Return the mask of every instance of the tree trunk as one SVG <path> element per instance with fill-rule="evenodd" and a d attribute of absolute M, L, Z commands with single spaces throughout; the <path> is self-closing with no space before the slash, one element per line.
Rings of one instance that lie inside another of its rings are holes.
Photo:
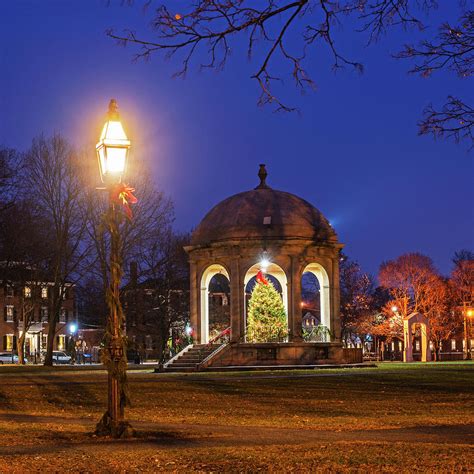
<path fill-rule="evenodd" d="M 48 333 L 47 346 L 47 350 L 45 355 L 44 366 L 53 366 L 53 359 L 54 341 L 56 334 L 56 328 L 58 319 L 58 313 L 55 309 L 51 312 L 48 324 Z"/>
<path fill-rule="evenodd" d="M 19 364 L 24 365 L 25 365 L 24 345 L 25 343 L 26 335 L 26 331 L 22 331 L 21 335 L 18 336 L 17 341 L 17 350 L 18 354 Z"/>

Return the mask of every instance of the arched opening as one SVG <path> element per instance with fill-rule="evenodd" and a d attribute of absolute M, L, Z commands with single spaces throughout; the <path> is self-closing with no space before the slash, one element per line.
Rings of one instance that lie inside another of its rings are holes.
<path fill-rule="evenodd" d="M 286 316 L 286 324 L 288 328 L 288 299 L 287 278 L 283 269 L 278 265 L 274 263 L 269 263 L 265 269 L 265 277 L 270 281 L 281 296 Z M 245 275 L 244 282 L 244 327 L 247 328 L 247 315 L 248 303 L 253 289 L 256 283 L 256 275 L 261 269 L 261 264 L 259 263 L 249 268 Z"/>
<path fill-rule="evenodd" d="M 223 324 L 225 324 L 225 310 L 220 310 L 220 314 L 216 314 L 215 308 L 218 304 L 227 306 L 226 310 L 229 311 L 229 286 L 230 278 L 226 269 L 221 264 L 213 264 L 204 270 L 201 280 L 201 291 L 200 329 L 201 343 L 205 344 L 209 342 L 211 331 L 215 332 Z M 210 318 L 210 306 L 212 307 L 212 318 Z M 228 318 L 229 323 L 226 327 L 230 324 L 230 311 Z M 210 299 L 212 300 L 210 305 Z"/>
<path fill-rule="evenodd" d="M 304 340 L 323 342 L 329 341 L 331 328 L 330 302 L 330 294 L 329 277 L 324 267 L 317 263 L 311 263 L 304 268 L 301 279 L 302 295 L 302 325 Z"/>
<path fill-rule="evenodd" d="M 413 358 L 413 361 L 419 361 L 426 362 L 426 355 L 428 348 L 427 331 L 426 324 L 416 322 L 411 325 L 411 342 Z"/>
<path fill-rule="evenodd" d="M 423 362 L 431 361 L 431 354 L 429 346 L 430 332 L 429 322 L 427 318 L 420 313 L 413 313 L 403 320 L 404 332 L 404 362 L 410 362 L 414 360 L 419 360 Z"/>

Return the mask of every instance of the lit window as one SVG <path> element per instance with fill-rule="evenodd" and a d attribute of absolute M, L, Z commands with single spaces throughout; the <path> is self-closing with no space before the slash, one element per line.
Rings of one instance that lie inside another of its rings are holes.
<path fill-rule="evenodd" d="M 14 290 L 12 286 L 8 285 L 7 284 L 6 291 L 6 296 L 9 297 L 13 297 L 14 295 Z"/>
<path fill-rule="evenodd" d="M 48 337 L 47 334 L 42 334 L 41 339 L 41 350 L 44 351 L 47 349 L 47 341 Z"/>
<path fill-rule="evenodd" d="M 27 286 L 27 287 L 24 288 L 24 297 L 27 298 L 31 298 L 32 294 L 31 288 Z"/>
<path fill-rule="evenodd" d="M 46 287 L 42 287 L 41 290 L 41 297 L 44 298 L 48 298 L 48 288 Z"/>
<path fill-rule="evenodd" d="M 470 349 L 473 350 L 474 350 L 474 339 L 470 339 Z"/>
<path fill-rule="evenodd" d="M 60 323 L 65 323 L 67 320 L 67 310 L 63 308 L 61 308 L 59 320 Z"/>
<path fill-rule="evenodd" d="M 394 351 L 395 351 L 395 343 L 396 342 L 392 341 L 391 346 L 391 350 Z"/>
<path fill-rule="evenodd" d="M 416 351 L 420 351 L 420 342 L 421 341 L 417 340 L 415 342 L 415 349 Z"/>
<path fill-rule="evenodd" d="M 41 309 L 40 316 L 41 314 L 41 321 L 43 322 L 47 322 L 48 320 L 48 308 L 46 306 L 42 306 Z"/>
<path fill-rule="evenodd" d="M 434 351 L 434 345 L 432 341 L 430 341 L 429 344 L 430 350 L 433 351 Z"/>
<path fill-rule="evenodd" d="M 455 351 L 456 349 L 456 341 L 455 339 L 451 339 L 451 350 Z"/>
<path fill-rule="evenodd" d="M 65 335 L 59 335 L 58 338 L 58 350 L 63 351 L 66 349 L 65 340 Z"/>
<path fill-rule="evenodd" d="M 10 334 L 6 334 L 8 335 L 5 335 L 5 345 L 4 350 L 9 351 L 13 351 L 14 349 L 14 335 Z"/>
<path fill-rule="evenodd" d="M 5 320 L 8 322 L 13 322 L 14 320 L 14 306 L 12 305 L 7 305 L 5 308 Z"/>

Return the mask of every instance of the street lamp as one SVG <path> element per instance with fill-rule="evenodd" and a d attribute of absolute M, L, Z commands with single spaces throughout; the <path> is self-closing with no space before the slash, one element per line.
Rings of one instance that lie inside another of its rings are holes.
<path fill-rule="evenodd" d="M 109 231 L 110 239 L 110 259 L 109 280 L 106 293 L 106 299 L 109 309 L 109 313 L 104 338 L 104 350 L 102 354 L 102 361 L 106 366 L 108 374 L 108 408 L 96 427 L 96 434 L 122 438 L 132 436 L 134 432 L 129 423 L 124 420 L 124 408 L 128 401 L 126 369 L 127 365 L 126 348 L 124 334 L 125 319 L 120 299 L 120 285 L 122 274 L 122 250 L 123 246 L 120 233 L 120 225 L 124 219 L 124 214 L 131 220 L 131 212 L 129 204 L 137 201 L 132 193 L 133 189 L 122 183 L 126 167 L 130 143 L 121 124 L 116 100 L 112 99 L 109 104 L 108 114 L 99 141 L 96 146 L 101 180 L 105 185 L 109 198 L 108 210 L 104 217 L 104 221 Z"/>
<path fill-rule="evenodd" d="M 116 99 L 111 99 L 108 112 L 107 119 L 103 127 L 99 141 L 96 146 L 97 155 L 99 163 L 100 176 L 103 183 L 120 183 L 125 170 L 129 151 L 131 143 L 127 137 L 123 128 L 118 111 L 118 105 Z"/>
<path fill-rule="evenodd" d="M 463 304 L 464 327 L 464 331 L 465 343 L 464 341 L 465 359 L 469 361 L 472 357 L 470 344 L 471 338 L 470 338 L 472 319 L 474 316 L 474 308 L 468 306 L 464 301 Z"/>

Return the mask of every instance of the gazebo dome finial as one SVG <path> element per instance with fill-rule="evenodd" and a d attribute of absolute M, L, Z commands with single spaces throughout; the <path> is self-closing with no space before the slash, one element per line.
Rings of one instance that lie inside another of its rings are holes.
<path fill-rule="evenodd" d="M 267 165 L 263 164 L 258 165 L 260 166 L 258 176 L 260 179 L 260 184 L 254 189 L 268 189 L 269 187 L 266 183 L 266 179 L 268 174 L 266 170 L 266 166 Z"/>

